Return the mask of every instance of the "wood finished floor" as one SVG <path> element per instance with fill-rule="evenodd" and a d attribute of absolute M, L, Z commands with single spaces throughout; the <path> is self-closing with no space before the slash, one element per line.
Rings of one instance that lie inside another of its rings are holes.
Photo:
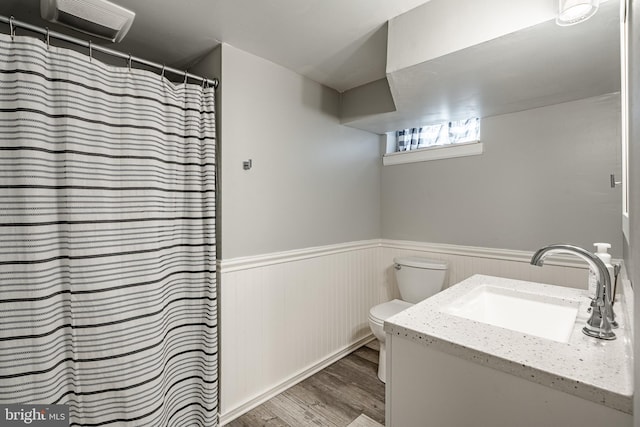
<path fill-rule="evenodd" d="M 230 427 L 319 427 L 346 427 L 362 413 L 384 425 L 384 411 L 385 385 L 377 378 L 378 352 L 373 345 L 359 348 L 352 353 L 266 402 L 226 425 Z"/>

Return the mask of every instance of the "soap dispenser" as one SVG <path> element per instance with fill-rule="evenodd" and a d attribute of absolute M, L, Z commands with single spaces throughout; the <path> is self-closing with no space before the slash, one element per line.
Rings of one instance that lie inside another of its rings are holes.
<path fill-rule="evenodd" d="M 614 279 L 614 269 L 611 263 L 611 255 L 607 252 L 611 247 L 611 245 L 607 243 L 594 243 L 596 250 L 595 254 L 605 265 L 609 274 L 610 279 L 612 284 Z M 595 272 L 590 268 L 589 273 L 588 296 L 592 299 L 596 298 L 597 281 Z M 614 295 L 612 299 L 616 298 Z"/>

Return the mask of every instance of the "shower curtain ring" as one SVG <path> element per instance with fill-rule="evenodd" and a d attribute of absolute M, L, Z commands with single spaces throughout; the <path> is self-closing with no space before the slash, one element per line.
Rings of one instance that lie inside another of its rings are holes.
<path fill-rule="evenodd" d="M 128 70 L 131 71 L 132 63 L 132 56 L 130 53 L 128 56 Z"/>
<path fill-rule="evenodd" d="M 92 42 L 90 39 L 88 42 L 89 54 L 90 62 L 92 62 Z"/>
<path fill-rule="evenodd" d="M 9 21 L 10 31 L 10 35 L 13 42 L 15 35 L 14 17 L 12 16 L 11 15 Z"/>
<path fill-rule="evenodd" d="M 165 75 L 165 69 L 166 65 L 164 64 L 163 64 L 161 72 L 161 78 L 163 79 Z"/>
<path fill-rule="evenodd" d="M 48 27 L 46 27 L 46 41 L 47 49 L 49 49 L 50 45 L 50 31 Z"/>
<path fill-rule="evenodd" d="M 188 75 L 187 74 L 187 70 L 185 70 L 184 79 L 184 84 L 187 84 Z"/>

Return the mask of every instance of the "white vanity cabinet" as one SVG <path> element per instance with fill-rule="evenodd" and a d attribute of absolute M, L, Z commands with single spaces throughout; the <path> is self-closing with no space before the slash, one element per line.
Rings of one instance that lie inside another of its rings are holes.
<path fill-rule="evenodd" d="M 436 350 L 401 336 L 387 334 L 387 365 L 386 426 L 395 427 L 563 427 L 575 426 L 586 427 L 614 426 L 619 427 L 633 427 L 632 415 L 611 408 L 483 365 L 481 360 L 471 361 Z"/>
<path fill-rule="evenodd" d="M 588 300 L 582 290 L 487 276 L 476 275 L 402 312 L 385 322 L 387 349 L 386 427 L 532 427 L 603 426 L 632 427 L 632 401 L 633 383 L 631 346 L 624 316 L 619 315 L 620 328 L 616 329 L 617 340 L 603 341 L 582 334 Z M 559 342 L 449 314 L 446 308 L 462 296 L 487 283 L 497 287 L 542 295 L 553 293 L 555 297 L 580 304 L 580 312 L 567 342 Z"/>

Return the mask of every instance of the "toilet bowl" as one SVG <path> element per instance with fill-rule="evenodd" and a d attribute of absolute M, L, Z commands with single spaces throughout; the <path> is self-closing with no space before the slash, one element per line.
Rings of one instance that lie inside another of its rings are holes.
<path fill-rule="evenodd" d="M 394 259 L 394 266 L 400 294 L 402 299 L 397 299 L 377 305 L 371 308 L 369 314 L 369 324 L 373 334 L 378 340 L 380 345 L 379 358 L 378 376 L 381 381 L 386 382 L 386 348 L 384 327 L 384 321 L 417 303 L 433 295 L 442 289 L 447 275 L 448 265 L 446 261 L 436 260 L 418 257 L 399 257 Z"/>
<path fill-rule="evenodd" d="M 379 357 L 378 376 L 384 383 L 386 378 L 386 356 L 385 333 L 383 329 L 385 319 L 387 319 L 413 305 L 405 301 L 395 299 L 391 301 L 374 306 L 370 311 L 369 316 L 369 324 L 372 331 L 379 343 Z"/>

